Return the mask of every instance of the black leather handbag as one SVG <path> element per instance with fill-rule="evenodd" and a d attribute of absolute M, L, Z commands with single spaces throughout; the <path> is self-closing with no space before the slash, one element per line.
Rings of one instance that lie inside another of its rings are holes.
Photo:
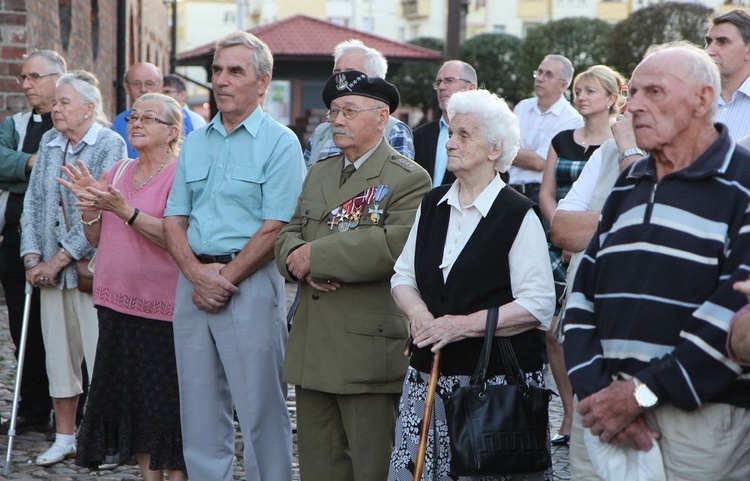
<path fill-rule="evenodd" d="M 508 338 L 494 338 L 498 315 L 498 308 L 488 309 L 486 333 L 479 361 L 469 386 L 460 387 L 443 397 L 446 414 L 451 453 L 451 476 L 497 476 L 542 471 L 551 466 L 551 456 L 547 446 L 548 407 L 552 391 L 527 384 Z M 486 384 L 488 366 L 493 339 L 497 339 L 508 383 L 500 386 Z"/>

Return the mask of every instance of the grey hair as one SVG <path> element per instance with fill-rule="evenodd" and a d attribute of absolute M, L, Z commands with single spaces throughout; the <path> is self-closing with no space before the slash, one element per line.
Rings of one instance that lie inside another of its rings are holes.
<path fill-rule="evenodd" d="M 57 70 L 61 74 L 67 73 L 67 65 L 65 60 L 58 52 L 51 50 L 35 50 L 30 53 L 23 56 L 23 60 L 26 61 L 35 58 L 43 58 L 50 67 Z"/>
<path fill-rule="evenodd" d="M 702 86 L 707 86 L 711 87 L 714 93 L 714 101 L 711 105 L 708 112 L 711 118 L 714 119 L 718 109 L 718 99 L 721 93 L 721 77 L 718 67 L 705 50 L 701 49 L 689 42 L 683 40 L 652 46 L 647 50 L 644 60 L 654 55 L 660 55 L 666 53 L 677 52 L 692 57 L 689 61 L 681 63 L 688 76 L 696 81 Z"/>
<path fill-rule="evenodd" d="M 140 97 L 134 102 L 134 106 L 141 102 L 152 101 L 157 101 L 162 104 L 164 120 L 169 122 L 169 126 L 177 128 L 177 137 L 169 143 L 169 149 L 175 155 L 179 154 L 183 124 L 183 116 L 182 107 L 172 97 L 159 93 L 146 93 Z"/>
<path fill-rule="evenodd" d="M 266 75 L 272 76 L 273 66 L 274 61 L 273 56 L 267 44 L 255 36 L 247 32 L 243 31 L 237 30 L 217 40 L 214 58 L 215 59 L 218 52 L 222 49 L 237 46 L 243 46 L 248 48 L 253 51 L 253 60 L 256 77 L 259 79 Z"/>
<path fill-rule="evenodd" d="M 553 60 L 558 62 L 562 64 L 562 68 L 560 74 L 562 79 L 569 85 L 574 75 L 574 68 L 572 62 L 566 57 L 561 55 L 555 54 L 550 54 L 544 57 L 543 61 L 549 60 Z"/>
<path fill-rule="evenodd" d="M 499 172 L 505 172 L 509 169 L 519 150 L 520 134 L 519 120 L 502 98 L 484 89 L 458 92 L 452 95 L 448 102 L 447 109 L 450 120 L 457 114 L 472 115 L 477 120 L 483 135 L 488 144 L 502 150 L 501 154 L 494 165 Z"/>
<path fill-rule="evenodd" d="M 465 79 L 470 81 L 477 86 L 478 80 L 477 74 L 475 68 L 471 65 L 463 61 L 459 60 L 449 60 L 444 62 L 440 68 L 441 69 L 449 65 L 456 65 L 460 67 L 462 74 Z"/>
<path fill-rule="evenodd" d="M 108 128 L 111 124 L 105 115 L 103 111 L 98 79 L 90 72 L 83 70 L 78 70 L 73 72 L 62 75 L 58 80 L 56 84 L 58 88 L 65 85 L 71 85 L 81 96 L 84 102 L 94 104 L 94 121 Z"/>
<path fill-rule="evenodd" d="M 360 53 L 366 55 L 366 69 L 364 73 L 371 77 L 385 78 L 388 68 L 388 64 L 386 59 L 381 52 L 373 48 L 367 46 L 361 41 L 357 39 L 351 39 L 342 42 L 337 45 L 334 50 L 334 61 L 336 64 L 342 55 L 350 53 Z"/>

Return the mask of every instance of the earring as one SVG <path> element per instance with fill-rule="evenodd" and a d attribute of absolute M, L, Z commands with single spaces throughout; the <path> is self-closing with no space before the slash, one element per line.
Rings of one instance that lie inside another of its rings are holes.
<path fill-rule="evenodd" d="M 89 119 L 89 115 L 87 114 L 85 114 L 84 117 L 85 120 L 88 120 Z"/>

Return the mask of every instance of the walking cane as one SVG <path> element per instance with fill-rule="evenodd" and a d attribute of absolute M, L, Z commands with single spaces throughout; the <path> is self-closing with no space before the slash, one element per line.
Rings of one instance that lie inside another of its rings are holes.
<path fill-rule="evenodd" d="M 420 438 L 416 460 L 413 481 L 421 481 L 426 453 L 429 428 L 434 403 L 434 399 L 437 387 L 437 381 L 439 374 L 441 351 L 439 351 L 434 354 L 426 396 Z"/>
<path fill-rule="evenodd" d="M 11 470 L 11 461 L 12 451 L 15 434 L 17 415 L 20 393 L 21 381 L 23 369 L 31 304 L 33 288 L 27 281 L 25 287 L 25 298 L 22 325 L 20 344 L 18 347 L 18 359 L 14 390 L 12 409 L 8 433 L 8 444 L 5 462 L 3 469 L 3 475 L 6 476 L 10 474 Z"/>

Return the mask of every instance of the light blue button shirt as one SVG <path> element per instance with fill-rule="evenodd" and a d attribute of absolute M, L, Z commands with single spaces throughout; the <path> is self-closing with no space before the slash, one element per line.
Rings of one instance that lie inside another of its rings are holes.
<path fill-rule="evenodd" d="M 433 187 L 439 187 L 442 183 L 447 167 L 447 154 L 446 145 L 449 138 L 449 126 L 441 115 L 439 122 L 439 133 L 437 141 L 436 151 L 433 180 Z"/>
<path fill-rule="evenodd" d="M 184 142 L 179 159 L 173 186 L 166 205 L 165 216 L 189 216 L 187 235 L 189 244 L 195 254 L 222 255 L 241 250 L 267 219 L 288 222 L 294 212 L 306 170 L 299 141 L 291 130 L 275 121 L 258 107 L 231 133 L 227 134 L 219 113 L 204 127 L 193 132 Z"/>

